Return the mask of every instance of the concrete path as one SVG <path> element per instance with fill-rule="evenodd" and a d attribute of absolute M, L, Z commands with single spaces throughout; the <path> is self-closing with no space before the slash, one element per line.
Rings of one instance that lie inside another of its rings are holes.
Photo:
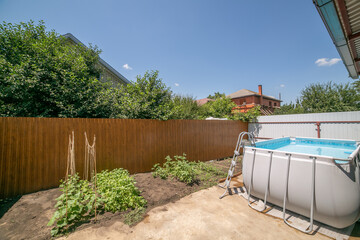
<path fill-rule="evenodd" d="M 223 193 L 223 189 L 217 187 L 213 187 L 192 194 L 183 198 L 176 202 L 152 209 L 144 220 L 135 226 L 131 228 L 120 222 L 114 224 L 108 227 L 90 228 L 84 229 L 76 232 L 63 239 L 71 240 L 74 239 L 84 239 L 88 240 L 97 239 L 142 239 L 174 239 L 178 240 L 187 239 L 295 239 L 330 239 L 320 234 L 308 235 L 298 231 L 284 224 L 282 220 L 267 216 L 250 209 L 247 205 L 247 201 L 238 195 L 227 196 L 221 200 L 218 197 Z"/>

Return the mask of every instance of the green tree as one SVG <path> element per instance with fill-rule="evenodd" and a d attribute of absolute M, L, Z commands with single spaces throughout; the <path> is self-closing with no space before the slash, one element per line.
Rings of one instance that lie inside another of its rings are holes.
<path fill-rule="evenodd" d="M 99 111 L 99 101 L 103 98 L 102 94 L 106 93 L 106 85 L 97 81 L 100 71 L 97 67 L 100 52 L 96 47 L 66 44 L 66 40 L 53 31 L 46 31 L 45 23 L 41 21 L 36 25 L 31 21 L 27 23 L 13 24 L 3 22 L 0 27 L 0 116 L 48 117 L 105 117 L 105 111 Z"/>
<path fill-rule="evenodd" d="M 200 107 L 200 116 L 201 118 L 212 117 L 219 118 L 223 118 L 227 117 L 231 115 L 232 110 L 236 105 L 231 99 L 224 96 L 218 98 L 214 101 L 210 101 Z"/>
<path fill-rule="evenodd" d="M 301 93 L 301 99 L 300 97 L 301 104 L 305 112 L 333 112 L 350 111 L 354 111 L 360 109 L 359 96 L 354 88 L 351 87 L 349 83 L 345 84 L 337 84 L 330 82 L 322 84 L 312 84 L 304 89 Z"/>
<path fill-rule="evenodd" d="M 111 100 L 114 105 L 114 111 L 111 117 L 120 118 L 145 119 L 154 119 L 167 120 L 171 118 L 172 114 L 173 106 L 171 97 L 173 92 L 158 78 L 158 71 L 147 72 L 142 76 L 138 75 L 135 83 L 129 84 L 116 92 L 113 91 Z"/>
<path fill-rule="evenodd" d="M 356 81 L 352 83 L 353 86 L 356 90 L 359 95 L 360 93 L 360 80 L 356 80 Z"/>
<path fill-rule="evenodd" d="M 230 115 L 230 119 L 235 120 L 240 120 L 244 122 L 249 122 L 253 121 L 257 119 L 257 117 L 261 115 L 260 108 L 260 106 L 256 106 L 252 108 L 251 109 L 244 113 L 236 113 L 231 116 Z"/>
<path fill-rule="evenodd" d="M 290 102 L 289 104 L 283 104 L 280 108 L 276 109 L 275 109 L 274 113 L 275 115 L 290 114 L 298 114 L 305 113 L 305 112 L 298 99 L 297 99 L 295 103 Z"/>
<path fill-rule="evenodd" d="M 199 114 L 199 108 L 200 108 L 193 97 L 189 96 L 174 95 L 172 99 L 173 109 L 172 119 L 197 119 Z"/>
<path fill-rule="evenodd" d="M 225 93 L 215 92 L 214 91 L 214 95 L 208 95 L 208 97 L 206 98 L 213 99 L 214 99 L 214 100 L 222 97 L 226 97 Z"/>
<path fill-rule="evenodd" d="M 334 112 L 351 111 L 355 111 L 360 109 L 360 96 L 359 91 L 348 83 L 346 84 L 337 84 L 330 82 L 321 84 L 319 83 L 309 85 L 301 91 L 301 96 L 297 99 L 295 104 L 291 103 L 282 106 L 279 110 L 275 111 L 275 114 L 282 114 L 305 113 Z"/>

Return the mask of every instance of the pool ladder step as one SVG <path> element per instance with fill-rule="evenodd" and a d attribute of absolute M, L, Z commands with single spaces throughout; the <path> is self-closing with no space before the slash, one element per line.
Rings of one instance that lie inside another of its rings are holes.
<path fill-rule="evenodd" d="M 245 144 L 243 137 L 247 135 L 250 142 L 251 146 L 255 146 L 255 139 L 253 134 L 249 132 L 241 132 L 238 137 L 237 143 L 235 148 L 233 158 L 230 165 L 227 176 L 223 185 L 218 185 L 221 187 L 226 189 L 224 193 L 219 197 L 220 199 L 224 197 L 229 191 L 230 184 L 233 176 L 234 176 L 235 166 L 236 168 L 236 162 L 239 156 L 240 156 L 241 148 L 244 148 Z"/>

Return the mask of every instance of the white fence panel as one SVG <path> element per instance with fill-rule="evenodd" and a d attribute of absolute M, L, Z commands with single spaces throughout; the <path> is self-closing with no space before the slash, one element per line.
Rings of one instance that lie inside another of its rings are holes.
<path fill-rule="evenodd" d="M 259 117 L 256 123 L 249 123 L 249 131 L 254 132 L 256 137 L 261 138 L 275 138 L 287 136 L 308 137 L 317 138 L 318 134 L 316 122 L 320 123 L 320 138 L 349 139 L 360 141 L 360 111 L 354 112 L 346 112 L 324 113 L 299 114 L 263 116 Z M 349 123 L 350 120 L 354 123 Z M 335 123 L 328 123 L 330 122 L 337 122 Z"/>

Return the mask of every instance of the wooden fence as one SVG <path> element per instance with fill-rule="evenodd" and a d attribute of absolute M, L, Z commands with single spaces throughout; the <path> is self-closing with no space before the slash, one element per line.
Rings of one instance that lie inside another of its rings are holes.
<path fill-rule="evenodd" d="M 247 131 L 248 124 L 238 121 L 176 120 L 163 121 L 155 120 L 127 119 L 73 119 L 51 118 L 0 118 L 0 198 L 8 197 L 54 187 L 59 186 L 59 180 L 65 176 L 68 144 L 68 137 L 74 129 L 75 135 L 75 150 L 76 170 L 82 176 L 85 154 L 85 140 L 84 133 L 86 131 L 91 145 L 94 134 L 96 135 L 96 148 L 97 168 L 98 172 L 105 169 L 124 168 L 133 173 L 150 171 L 154 163 L 162 163 L 167 155 L 181 155 L 186 152 L 188 159 L 203 161 L 232 156 L 238 134 L 242 131 Z"/>

